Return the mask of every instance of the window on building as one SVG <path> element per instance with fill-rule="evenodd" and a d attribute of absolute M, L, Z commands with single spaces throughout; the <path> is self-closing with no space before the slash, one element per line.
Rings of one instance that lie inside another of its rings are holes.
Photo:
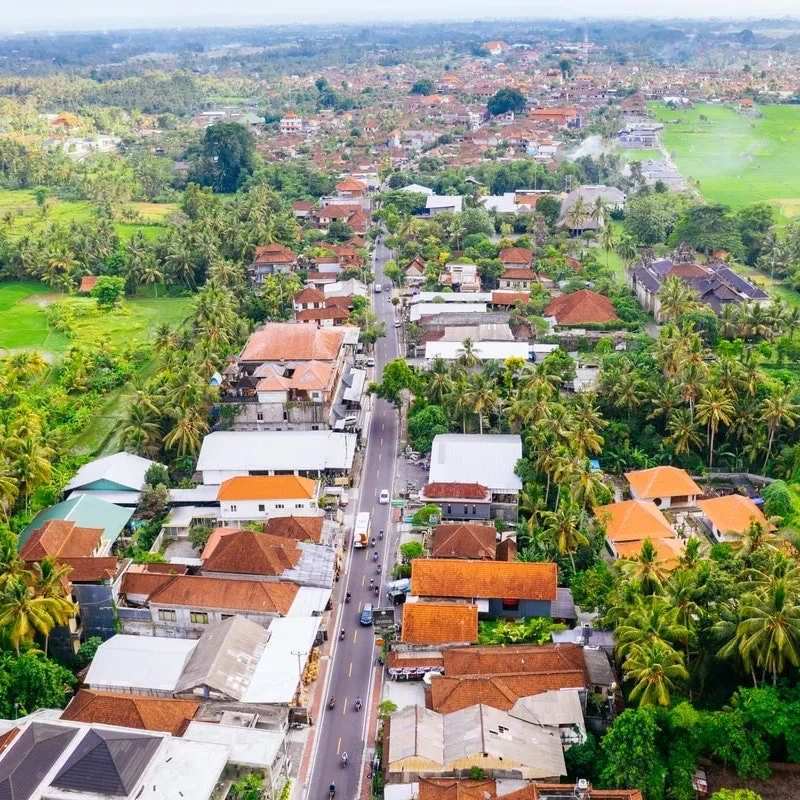
<path fill-rule="evenodd" d="M 296 509 L 302 509 L 304 506 L 304 504 L 302 503 L 296 503 L 295 506 Z"/>
<path fill-rule="evenodd" d="M 282 509 L 284 508 L 284 504 L 280 503 L 276 503 L 275 506 L 276 509 Z"/>
<path fill-rule="evenodd" d="M 221 614 L 221 620 L 224 621 L 228 619 L 230 619 L 235 615 L 231 614 Z"/>
<path fill-rule="evenodd" d="M 190 614 L 190 619 L 191 623 L 196 624 L 208 624 L 209 620 L 208 613 L 206 612 L 199 612 L 191 611 Z"/>
<path fill-rule="evenodd" d="M 519 610 L 519 599 L 502 599 L 502 609 L 511 611 L 512 610 Z"/>
<path fill-rule="evenodd" d="M 472 505 L 472 512 L 473 516 L 476 515 L 476 505 Z"/>
<path fill-rule="evenodd" d="M 265 504 L 259 504 L 258 507 L 259 512 L 265 512 Z"/>
<path fill-rule="evenodd" d="M 177 618 L 176 611 L 174 610 L 169 610 L 159 609 L 158 614 L 159 620 L 165 622 L 176 622 Z"/>
<path fill-rule="evenodd" d="M 449 504 L 447 506 L 447 511 L 448 515 L 451 515 L 452 513 L 452 506 L 453 505 Z"/>
<path fill-rule="evenodd" d="M 262 412 L 257 412 L 256 416 L 258 422 L 263 422 L 264 417 Z"/>
<path fill-rule="evenodd" d="M 231 504 L 230 507 L 230 511 L 233 512 L 237 512 L 237 505 L 233 504 Z"/>

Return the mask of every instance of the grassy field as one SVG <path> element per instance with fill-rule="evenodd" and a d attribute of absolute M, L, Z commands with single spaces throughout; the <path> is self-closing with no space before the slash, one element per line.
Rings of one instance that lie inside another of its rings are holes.
<path fill-rule="evenodd" d="M 0 354 L 19 349 L 36 348 L 51 362 L 57 362 L 73 343 L 94 342 L 105 336 L 117 347 L 146 342 L 161 323 L 176 325 L 182 322 L 189 312 L 191 298 L 169 298 L 137 297 L 127 300 L 120 309 L 102 313 L 97 311 L 95 299 L 69 296 L 54 292 L 47 286 L 35 283 L 10 282 L 0 284 Z M 130 384 L 108 393 L 103 405 L 94 416 L 92 424 L 73 444 L 76 453 L 99 454 L 110 452 L 118 445 L 119 420 L 131 394 Z M 75 336 L 71 339 L 51 330 L 48 324 L 45 309 L 51 302 L 64 302 L 75 311 Z M 142 367 L 137 377 L 148 376 L 154 372 L 155 362 L 151 360 Z"/>
<path fill-rule="evenodd" d="M 9 212 L 13 212 L 15 216 L 10 224 L 4 222 L 2 227 L 12 235 L 20 235 L 41 230 L 48 222 L 57 222 L 67 224 L 73 221 L 88 222 L 95 218 L 94 209 L 89 201 L 80 201 L 66 202 L 53 197 L 47 198 L 47 213 L 43 216 L 37 204 L 33 191 L 27 190 L 10 190 L 0 189 L 0 221 Z M 175 204 L 161 204 L 142 202 L 131 202 L 126 207 L 141 214 L 142 222 L 115 222 L 115 229 L 122 238 L 129 238 L 135 231 L 142 230 L 147 238 L 157 237 L 165 231 L 165 227 L 162 223 L 167 215 L 177 207 Z"/>
<path fill-rule="evenodd" d="M 753 202 L 765 201 L 774 205 L 785 220 L 800 215 L 800 106 L 778 105 L 757 107 L 762 116 L 755 118 L 718 104 L 707 104 L 686 110 L 672 110 L 654 102 L 650 107 L 657 118 L 666 124 L 661 138 L 684 177 L 693 182 L 706 198 L 738 208 Z"/>
<path fill-rule="evenodd" d="M 63 354 L 73 342 L 94 341 L 103 336 L 109 337 L 111 343 L 118 347 L 145 342 L 160 323 L 165 322 L 175 326 L 187 316 L 190 298 L 164 298 L 138 297 L 126 300 L 121 308 L 108 312 L 98 312 L 95 299 L 63 295 L 42 284 L 12 282 L 0 284 L 0 349 L 13 349 L 34 347 L 53 357 Z M 59 301 L 66 303 L 75 313 L 75 339 L 69 339 L 49 328 L 45 310 L 47 304 Z"/>
<path fill-rule="evenodd" d="M 640 162 L 648 159 L 659 160 L 664 158 L 659 150 L 643 149 L 628 149 L 618 151 L 625 161 L 630 162 Z"/>

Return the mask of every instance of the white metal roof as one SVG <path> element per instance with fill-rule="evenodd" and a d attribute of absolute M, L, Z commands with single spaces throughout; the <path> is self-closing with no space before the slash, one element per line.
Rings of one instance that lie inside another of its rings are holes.
<path fill-rule="evenodd" d="M 529 346 L 527 342 L 509 341 L 478 341 L 473 343 L 473 351 L 477 357 L 484 361 L 489 360 L 505 360 L 509 358 L 519 358 L 526 362 L 529 357 Z M 427 342 L 425 348 L 425 359 L 441 358 L 448 360 L 457 360 L 464 352 L 462 341 L 453 341 L 437 340 Z"/>
<path fill-rule="evenodd" d="M 150 764 L 150 770 L 144 775 L 142 799 L 157 800 L 207 800 L 213 793 L 221 779 L 229 758 L 230 749 L 220 744 L 186 740 L 182 738 L 170 738 L 164 747 L 157 752 Z"/>
<path fill-rule="evenodd" d="M 191 721 L 182 737 L 185 740 L 210 743 L 227 746 L 230 750 L 229 763 L 250 768 L 269 769 L 274 762 L 281 748 L 284 737 L 282 732 L 203 722 Z"/>
<path fill-rule="evenodd" d="M 344 470 L 352 468 L 357 435 L 327 431 L 219 431 L 211 433 L 204 438 L 196 467 L 198 471 L 208 470 L 252 472 L 297 470 L 302 471 Z"/>
<path fill-rule="evenodd" d="M 308 617 L 323 612 L 325 609 L 332 593 L 330 588 L 307 586 L 300 586 L 286 618 Z"/>
<path fill-rule="evenodd" d="M 522 456 L 522 441 L 519 435 L 440 434 L 433 438 L 430 466 L 430 482 L 445 482 L 479 483 L 498 493 L 519 491 L 523 488 L 520 479 L 514 472 L 515 465 Z"/>
<path fill-rule="evenodd" d="M 294 697 L 301 675 L 313 646 L 321 620 L 321 617 L 288 617 L 272 619 L 269 628 L 269 639 L 248 686 L 243 693 L 242 703 L 262 703 L 285 704 L 290 702 Z"/>
<path fill-rule="evenodd" d="M 69 492 L 97 481 L 104 480 L 117 483 L 128 488 L 132 491 L 139 491 L 143 485 L 145 475 L 149 467 L 156 462 L 127 452 L 121 452 L 97 459 L 81 467 L 78 472 L 65 487 L 65 492 Z"/>
<path fill-rule="evenodd" d="M 433 190 L 425 186 L 413 183 L 406 186 L 400 188 L 398 191 L 401 191 L 411 193 L 423 194 L 429 196 L 434 194 Z"/>
<path fill-rule="evenodd" d="M 492 296 L 492 292 L 458 293 L 460 292 L 420 292 L 417 294 L 413 295 L 410 301 L 411 306 L 422 303 L 430 303 L 437 298 L 437 303 L 442 302 L 446 304 L 486 303 L 491 302 Z"/>
<path fill-rule="evenodd" d="M 451 313 L 486 313 L 488 304 L 475 302 L 470 304 L 462 303 L 453 304 L 439 303 L 421 303 L 412 306 L 410 310 L 410 321 L 415 322 L 423 317 Z"/>
<path fill-rule="evenodd" d="M 91 687 L 109 687 L 129 690 L 133 688 L 170 692 L 174 690 L 189 658 L 197 645 L 197 640 L 192 640 L 117 634 L 99 646 L 86 677 L 86 684 Z"/>

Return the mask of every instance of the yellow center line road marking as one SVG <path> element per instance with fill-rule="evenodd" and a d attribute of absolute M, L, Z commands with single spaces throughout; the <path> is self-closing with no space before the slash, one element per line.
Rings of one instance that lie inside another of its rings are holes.
<path fill-rule="evenodd" d="M 381 431 L 383 432 L 385 429 L 385 423 L 382 423 L 381 426 Z"/>
<path fill-rule="evenodd" d="M 379 463 L 382 459 L 382 452 L 379 452 L 378 459 Z"/>
<path fill-rule="evenodd" d="M 352 671 L 353 665 L 351 661 L 349 668 L 348 677 L 349 679 L 352 675 Z"/>
<path fill-rule="evenodd" d="M 366 576 L 364 574 L 362 577 L 362 588 L 365 584 L 366 580 Z"/>
<path fill-rule="evenodd" d="M 358 631 L 357 628 L 354 632 L 353 643 L 355 646 L 357 639 L 357 635 Z"/>
<path fill-rule="evenodd" d="M 340 754 L 341 745 L 342 741 L 341 737 L 339 737 L 337 745 L 337 752 L 336 750 L 337 756 Z"/>
<path fill-rule="evenodd" d="M 360 614 L 362 610 L 362 603 L 363 602 L 359 601 L 358 612 Z"/>
<path fill-rule="evenodd" d="M 384 444 L 384 440 L 382 436 L 381 438 L 380 443 L 381 447 Z"/>
<path fill-rule="evenodd" d="M 347 699 L 346 697 L 343 704 L 342 712 L 343 716 L 346 712 L 347 706 Z"/>

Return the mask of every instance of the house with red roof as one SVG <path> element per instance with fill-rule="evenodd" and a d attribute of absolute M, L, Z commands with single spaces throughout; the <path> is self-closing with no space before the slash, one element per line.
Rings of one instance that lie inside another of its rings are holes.
<path fill-rule="evenodd" d="M 544 316 L 553 318 L 558 326 L 578 326 L 590 324 L 600 324 L 620 321 L 612 303 L 607 297 L 588 289 L 582 289 L 578 291 L 553 298 L 544 310 Z"/>
<path fill-rule="evenodd" d="M 298 254 L 278 243 L 257 247 L 253 261 L 248 267 L 248 273 L 253 284 L 262 285 L 266 276 L 278 273 L 288 273 L 296 271 Z"/>

